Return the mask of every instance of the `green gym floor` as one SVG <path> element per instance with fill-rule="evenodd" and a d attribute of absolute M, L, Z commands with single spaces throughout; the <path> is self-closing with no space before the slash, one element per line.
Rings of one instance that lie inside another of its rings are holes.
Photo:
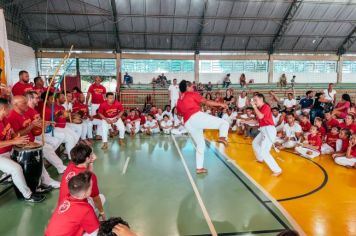
<path fill-rule="evenodd" d="M 198 176 L 194 173 L 195 167 L 195 148 L 193 142 L 188 136 L 174 137 L 159 134 L 154 136 L 147 136 L 139 135 L 125 138 L 125 145 L 120 146 L 113 139 L 107 152 L 100 149 L 101 143 L 97 142 L 93 146 L 94 150 L 98 157 L 95 163 L 95 172 L 98 177 L 100 190 L 105 196 L 107 201 L 104 207 L 108 216 L 120 216 L 130 223 L 131 228 L 141 236 L 205 235 L 212 235 L 215 231 L 220 235 L 275 235 L 284 229 L 297 227 L 288 216 L 272 201 L 231 162 L 224 157 L 219 151 L 219 146 L 214 144 L 207 144 L 205 165 L 209 170 L 209 174 Z M 40 204 L 31 204 L 16 200 L 14 191 L 10 190 L 0 198 L 0 236 L 33 236 L 42 235 L 56 203 L 58 195 L 58 189 L 47 196 L 47 200 Z M 193 189 L 192 184 L 184 166 L 185 161 L 199 193 L 198 198 Z M 59 176 L 50 168 L 49 173 L 59 180 Z M 202 203 L 198 203 L 201 196 Z M 204 216 L 204 207 L 207 212 Z"/>

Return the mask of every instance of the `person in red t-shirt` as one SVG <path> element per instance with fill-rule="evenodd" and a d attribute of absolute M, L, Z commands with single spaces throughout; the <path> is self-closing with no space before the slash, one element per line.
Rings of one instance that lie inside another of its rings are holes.
<path fill-rule="evenodd" d="M 316 157 L 320 155 L 320 151 L 322 144 L 322 140 L 319 134 L 318 133 L 318 127 L 314 125 L 310 128 L 310 133 L 305 141 L 301 146 L 297 146 L 295 149 L 295 151 L 301 155 L 303 157 L 311 159 Z"/>
<path fill-rule="evenodd" d="M 322 144 L 321 149 L 321 154 L 331 154 L 335 153 L 336 147 L 336 143 L 339 138 L 339 128 L 337 127 L 333 127 L 329 133 L 327 133 L 325 143 Z"/>
<path fill-rule="evenodd" d="M 33 89 L 39 96 L 43 95 L 41 94 L 47 91 L 47 88 L 44 87 L 44 82 L 40 76 L 34 78 L 34 84 Z"/>
<path fill-rule="evenodd" d="M 331 132 L 329 131 L 334 127 L 339 127 L 339 121 L 332 116 L 330 112 L 325 112 L 324 117 L 325 115 L 325 120 L 324 120 L 327 132 Z"/>
<path fill-rule="evenodd" d="M 131 109 L 129 114 L 126 118 L 126 131 L 132 136 L 136 134 L 140 131 L 140 126 L 141 118 L 136 114 L 136 110 L 135 109 Z"/>
<path fill-rule="evenodd" d="M 320 117 L 316 117 L 314 121 L 314 125 L 318 128 L 318 133 L 323 141 L 324 137 L 325 139 L 326 133 L 326 129 L 324 128 L 322 119 Z"/>
<path fill-rule="evenodd" d="M 356 167 L 356 134 L 353 134 L 349 142 L 349 145 L 346 152 L 346 156 L 339 157 L 335 158 L 335 163 L 346 167 Z"/>
<path fill-rule="evenodd" d="M 96 155 L 93 152 L 91 147 L 87 145 L 83 144 L 79 144 L 73 148 L 71 152 L 72 159 L 62 177 L 60 187 L 60 191 L 59 195 L 58 204 L 60 204 L 63 200 L 69 193 L 68 185 L 68 181 L 74 176 L 78 175 L 78 174 L 86 171 L 90 171 L 92 173 L 91 177 L 92 183 L 92 191 L 90 196 L 88 200 L 98 214 L 105 220 L 106 217 L 104 212 L 103 205 L 105 202 L 105 198 L 103 194 L 100 194 L 97 178 L 93 171 L 93 164 L 96 159 Z"/>
<path fill-rule="evenodd" d="M 177 109 L 178 113 L 182 115 L 184 120 L 185 126 L 187 130 L 191 135 L 196 144 L 196 173 L 198 174 L 207 173 L 207 169 L 204 168 L 204 152 L 205 148 L 204 129 L 219 129 L 219 137 L 218 141 L 227 146 L 227 139 L 229 127 L 229 123 L 222 119 L 208 114 L 201 111 L 201 105 L 204 104 L 208 106 L 213 106 L 225 108 L 227 109 L 229 107 L 223 103 L 218 103 L 213 101 L 207 100 L 198 93 L 194 92 L 192 83 L 186 80 L 182 80 L 179 85 L 181 96 L 178 100 L 177 105 Z"/>
<path fill-rule="evenodd" d="M 7 118 L 13 129 L 15 133 L 21 136 L 27 135 L 30 142 L 35 142 L 35 137 L 32 133 L 32 128 L 41 126 L 41 120 L 33 120 L 25 113 L 28 109 L 27 101 L 24 96 L 14 96 L 12 100 L 12 104 L 13 110 L 11 110 Z M 57 155 L 51 146 L 45 143 L 43 147 L 43 155 L 51 164 L 60 162 L 62 165 L 59 171 L 63 172 L 65 168 L 61 160 Z M 55 188 L 59 188 L 59 182 L 51 178 L 48 173 L 47 170 L 43 167 L 41 179 L 41 183 L 45 186 L 41 186 L 43 190 L 48 186 Z"/>
<path fill-rule="evenodd" d="M 60 202 L 54 211 L 45 231 L 45 236 L 56 236 L 61 235 L 72 236 L 97 235 L 99 227 L 99 221 L 92 207 L 88 202 L 87 198 L 91 195 L 92 189 L 92 172 L 84 172 L 72 177 L 68 183 L 69 194 Z"/>
<path fill-rule="evenodd" d="M 356 133 L 355 115 L 351 114 L 352 113 L 348 114 L 345 118 L 345 123 L 341 123 L 340 126 L 341 128 L 345 128 L 349 129 L 352 134 L 355 133 Z"/>
<path fill-rule="evenodd" d="M 346 129 L 341 129 L 339 134 L 339 138 L 336 142 L 336 154 L 335 152 L 332 156 L 334 160 L 337 157 L 345 156 L 349 145 L 349 142 L 351 134 L 350 130 Z"/>
<path fill-rule="evenodd" d="M 101 136 L 102 124 L 101 120 L 97 119 L 90 115 L 89 109 L 87 104 L 85 104 L 85 97 L 83 93 L 79 93 L 77 97 L 77 101 L 73 104 L 72 113 L 75 113 L 80 115 L 83 123 L 87 126 L 87 133 L 86 135 L 88 139 L 89 143 L 87 141 L 87 144 L 91 143 L 91 142 L 93 138 L 93 126 L 96 125 L 97 127 L 97 131 L 99 131 L 100 132 L 96 134 Z"/>
<path fill-rule="evenodd" d="M 106 101 L 105 101 L 101 104 L 100 105 L 98 111 L 99 116 L 102 118 L 102 136 L 103 144 L 102 149 L 107 149 L 108 147 L 108 133 L 109 129 L 111 126 L 115 126 L 118 128 L 119 132 L 119 144 L 121 145 L 123 142 L 124 137 L 125 133 L 125 126 L 121 118 L 121 117 L 124 112 L 124 111 L 123 107 L 121 103 L 115 100 L 114 94 L 112 92 L 108 92 L 106 95 Z"/>
<path fill-rule="evenodd" d="M 58 97 L 56 97 L 56 101 L 54 101 L 54 95 L 50 92 L 48 96 L 48 99 L 46 104 L 45 113 L 45 120 L 47 121 L 51 121 L 52 123 L 52 104 L 54 104 L 53 116 L 54 120 L 54 128 L 52 132 L 52 135 L 57 138 L 58 137 L 59 139 L 64 136 L 65 138 L 64 140 L 66 152 L 67 152 L 69 159 L 71 158 L 70 153 L 71 149 L 78 143 L 80 136 L 76 134 L 73 130 L 67 127 L 66 126 L 66 118 L 68 114 L 65 112 L 65 108 L 64 107 L 57 104 L 58 102 Z"/>
<path fill-rule="evenodd" d="M 312 125 L 311 124 L 307 115 L 301 115 L 300 123 L 299 123 L 302 128 L 302 130 L 304 133 L 308 133 Z"/>
<path fill-rule="evenodd" d="M 349 94 L 342 94 L 342 97 L 340 102 L 338 102 L 334 109 L 333 108 L 332 114 L 341 119 L 344 119 L 348 113 L 349 110 L 351 106 L 351 99 Z"/>
<path fill-rule="evenodd" d="M 260 133 L 256 136 L 252 143 L 252 145 L 257 161 L 261 163 L 264 161 L 273 173 L 272 176 L 279 176 L 282 172 L 282 170 L 277 163 L 273 157 L 270 153 L 271 148 L 276 139 L 277 133 L 272 116 L 272 112 L 270 106 L 265 102 L 265 98 L 263 94 L 259 93 L 255 93 L 251 104 L 253 108 L 256 115 L 257 121 L 258 119 Z"/>
<path fill-rule="evenodd" d="M 29 202 L 42 202 L 46 197 L 40 194 L 32 193 L 31 189 L 27 186 L 25 178 L 21 166 L 10 158 L 13 145 L 23 145 L 29 142 L 29 136 L 16 136 L 11 125 L 6 118 L 9 113 L 9 107 L 8 100 L 0 97 L 0 170 L 1 172 L 10 174 L 14 184 L 19 190 L 23 196 L 25 200 Z"/>
<path fill-rule="evenodd" d="M 15 84 L 12 88 L 12 92 L 13 96 L 22 95 L 22 96 L 25 95 L 26 92 L 34 90 L 31 84 L 29 82 L 29 75 L 27 71 L 20 71 L 19 74 L 19 82 L 15 83 Z"/>
<path fill-rule="evenodd" d="M 91 114 L 89 115 L 94 116 L 95 116 L 100 105 L 101 104 L 105 101 L 106 89 L 102 84 L 101 86 L 102 79 L 98 76 L 96 77 L 95 78 L 95 82 L 90 86 L 88 90 L 86 103 L 87 103 L 88 105 L 91 100 L 90 112 Z"/>

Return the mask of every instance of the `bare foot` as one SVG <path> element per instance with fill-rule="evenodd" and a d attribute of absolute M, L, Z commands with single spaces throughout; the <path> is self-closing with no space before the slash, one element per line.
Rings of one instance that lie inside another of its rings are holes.
<path fill-rule="evenodd" d="M 274 172 L 272 175 L 272 176 L 277 177 L 281 175 L 283 173 L 281 172 Z"/>
<path fill-rule="evenodd" d="M 255 161 L 259 163 L 263 163 L 265 161 L 256 159 Z"/>
<path fill-rule="evenodd" d="M 227 138 L 221 137 L 216 141 L 219 143 L 221 143 L 225 145 L 226 147 L 228 144 L 228 143 L 226 139 Z"/>
<path fill-rule="evenodd" d="M 119 145 L 123 145 L 123 139 L 118 139 L 118 143 Z"/>
<path fill-rule="evenodd" d="M 105 150 L 108 149 L 108 144 L 106 143 L 104 143 L 101 148 L 101 149 Z"/>
<path fill-rule="evenodd" d="M 199 168 L 201 169 L 196 169 L 196 173 L 199 174 L 203 174 L 208 172 L 208 170 L 204 168 Z"/>

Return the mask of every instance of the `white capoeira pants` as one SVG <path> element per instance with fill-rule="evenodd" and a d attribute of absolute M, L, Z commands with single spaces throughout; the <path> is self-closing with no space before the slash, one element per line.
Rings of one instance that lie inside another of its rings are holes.
<path fill-rule="evenodd" d="M 98 135 L 102 136 L 102 120 L 98 119 L 89 120 L 88 118 L 87 123 L 88 127 L 87 136 L 89 139 L 93 139 L 93 127 L 95 124 L 97 128 L 96 129 L 96 135 Z"/>
<path fill-rule="evenodd" d="M 330 145 L 326 144 L 328 143 L 323 143 L 321 147 L 321 154 L 331 154 L 335 153 L 334 147 L 333 149 Z"/>
<path fill-rule="evenodd" d="M 56 168 L 58 173 L 61 174 L 65 172 L 66 167 L 63 163 L 63 162 L 58 156 L 52 146 L 46 143 L 45 143 L 43 147 L 43 157 L 52 165 Z M 38 143 L 42 144 L 42 142 L 35 141 Z"/>
<path fill-rule="evenodd" d="M 270 150 L 276 138 L 276 128 L 272 125 L 268 126 L 260 127 L 260 132 L 255 138 L 252 143 L 253 150 L 258 161 L 264 161 L 271 170 L 274 173 L 278 173 L 282 172 L 282 170 L 279 166 L 278 164 L 270 153 Z"/>
<path fill-rule="evenodd" d="M 196 168 L 199 169 L 203 168 L 204 162 L 205 141 L 204 136 L 204 129 L 219 129 L 219 136 L 227 139 L 228 135 L 229 127 L 229 123 L 223 119 L 207 114 L 203 112 L 198 112 L 193 114 L 185 124 L 185 127 L 192 137 L 192 138 L 196 144 Z"/>
<path fill-rule="evenodd" d="M 302 156 L 306 158 L 312 159 L 320 155 L 320 152 L 312 149 L 299 146 L 294 149 Z M 309 154 L 307 153 L 310 152 Z"/>
<path fill-rule="evenodd" d="M 29 198 L 32 194 L 32 192 L 26 183 L 22 168 L 18 163 L 12 160 L 11 160 L 10 156 L 11 156 L 10 152 L 0 154 L 0 170 L 5 173 L 11 175 L 12 180 L 14 184 L 19 190 L 22 194 L 24 198 Z"/>
<path fill-rule="evenodd" d="M 356 162 L 356 158 L 347 158 L 346 156 L 344 157 L 338 157 L 334 159 L 336 160 L 334 160 L 336 164 L 341 165 L 347 167 L 353 167 Z"/>
<path fill-rule="evenodd" d="M 52 132 L 45 134 L 45 143 L 50 145 L 54 150 L 58 150 L 57 149 L 62 143 L 64 143 L 65 136 L 60 134 L 56 137 L 52 136 Z M 35 137 L 37 143 L 42 143 L 42 139 L 41 135 Z"/>
<path fill-rule="evenodd" d="M 154 134 L 161 132 L 159 131 L 161 130 L 157 127 L 158 128 L 153 128 L 153 129 L 149 127 L 143 127 L 141 130 L 144 134 L 149 128 L 152 134 Z"/>
<path fill-rule="evenodd" d="M 294 140 L 290 140 L 286 141 L 285 140 L 281 138 L 277 138 L 275 141 L 275 143 L 282 144 L 283 147 L 289 149 L 290 149 L 294 148 L 297 144 L 298 142 Z"/>
<path fill-rule="evenodd" d="M 179 135 L 188 133 L 188 132 L 184 126 L 182 125 L 177 128 L 173 128 L 171 131 L 172 134 L 175 135 Z"/>
<path fill-rule="evenodd" d="M 90 115 L 91 116 L 95 116 L 97 113 L 98 107 L 99 109 L 100 104 L 93 104 L 93 102 L 90 106 L 90 113 L 89 111 Z"/>
<path fill-rule="evenodd" d="M 69 159 L 71 159 L 70 151 L 71 151 L 73 147 L 77 144 L 79 140 L 79 136 L 71 129 L 67 127 L 63 128 L 55 127 L 54 132 L 53 130 L 54 136 L 55 137 L 60 137 L 64 135 L 65 139 L 64 140 L 65 148 L 68 155 Z"/>
<path fill-rule="evenodd" d="M 164 134 L 170 134 L 172 129 L 173 128 L 170 128 L 166 129 L 162 129 Z"/>
<path fill-rule="evenodd" d="M 336 150 L 334 151 L 339 152 L 340 152 L 342 148 L 342 143 L 344 142 L 340 139 L 337 139 L 336 144 Z"/>
<path fill-rule="evenodd" d="M 97 216 L 98 215 L 99 215 L 100 212 L 99 211 L 96 207 L 94 201 L 92 197 L 88 197 L 88 202 L 93 208 Z M 106 199 L 104 195 L 100 193 L 99 196 L 101 200 L 103 207 L 106 201 Z"/>
<path fill-rule="evenodd" d="M 66 123 L 66 128 L 68 127 L 70 129 L 74 131 L 79 138 L 77 139 L 80 140 L 78 139 L 84 136 L 83 135 L 83 128 L 84 126 L 86 127 L 84 124 L 83 126 L 83 122 L 82 124 Z M 87 128 L 85 131 L 86 133 Z"/>
<path fill-rule="evenodd" d="M 109 129 L 111 128 L 111 124 L 109 124 L 104 120 L 102 120 L 102 140 L 104 143 L 108 142 L 108 137 Z M 125 131 L 125 126 L 121 119 L 121 117 L 114 125 L 118 128 L 119 132 L 119 137 L 120 139 L 124 139 Z M 113 118 L 108 118 L 109 120 L 113 120 Z"/>
<path fill-rule="evenodd" d="M 172 110 L 175 106 L 176 108 L 176 106 L 178 99 L 179 98 L 171 98 L 171 102 L 170 106 L 171 104 L 171 108 Z"/>
<path fill-rule="evenodd" d="M 140 121 L 136 121 L 134 124 L 134 133 L 137 134 L 140 130 Z M 126 124 L 126 131 L 129 133 L 131 133 L 131 128 L 132 130 L 133 126 L 130 122 Z"/>

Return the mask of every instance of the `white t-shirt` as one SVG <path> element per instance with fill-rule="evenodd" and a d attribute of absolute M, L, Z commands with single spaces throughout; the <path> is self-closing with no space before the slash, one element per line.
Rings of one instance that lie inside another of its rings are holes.
<path fill-rule="evenodd" d="M 231 125 L 232 125 L 234 119 L 235 121 L 236 117 L 234 117 L 233 113 L 229 115 L 226 113 L 224 113 L 222 117 L 222 119 L 226 121 Z"/>
<path fill-rule="evenodd" d="M 330 101 L 334 101 L 335 96 L 337 92 L 335 92 L 337 91 L 333 89 L 332 92 L 328 92 L 328 89 L 326 89 L 323 91 L 325 95 L 325 99 L 329 100 Z"/>
<path fill-rule="evenodd" d="M 171 84 L 168 89 L 171 95 L 171 99 L 178 99 L 179 97 L 179 88 L 178 84 L 176 85 Z"/>
<path fill-rule="evenodd" d="M 285 99 L 283 103 L 283 107 L 284 106 L 288 108 L 291 108 L 296 105 L 297 105 L 297 103 L 295 99 L 289 100 L 290 99 Z"/>
<path fill-rule="evenodd" d="M 166 115 L 168 115 L 169 119 L 172 119 L 172 113 L 167 111 L 165 111 L 161 114 Z"/>
<path fill-rule="evenodd" d="M 145 124 L 144 125 L 145 128 L 152 128 L 157 125 L 158 125 L 157 121 L 155 120 L 151 120 L 153 121 L 146 120 Z"/>
<path fill-rule="evenodd" d="M 301 126 L 297 123 L 295 122 L 293 126 L 290 126 L 287 122 L 283 127 L 283 131 L 286 135 L 286 137 L 296 137 L 295 133 L 301 133 L 302 131 L 302 130 Z"/>
<path fill-rule="evenodd" d="M 72 103 L 68 103 L 66 102 L 63 104 L 62 105 L 65 109 L 67 111 L 72 111 Z"/>
<path fill-rule="evenodd" d="M 164 116 L 163 112 L 162 114 L 157 113 L 155 116 L 156 120 L 160 121 L 163 120 L 163 114 Z"/>
<path fill-rule="evenodd" d="M 281 115 L 280 112 L 277 116 L 276 118 L 272 113 L 272 117 L 275 127 L 277 125 L 280 119 Z"/>
<path fill-rule="evenodd" d="M 246 107 L 246 104 L 247 96 L 243 97 L 245 98 L 241 98 L 239 95 L 238 100 L 238 102 L 237 107 L 241 109 L 242 108 Z"/>
<path fill-rule="evenodd" d="M 170 126 L 170 129 L 173 124 L 171 120 L 168 120 L 167 122 L 163 120 L 160 122 L 161 124 L 162 129 L 164 127 Z"/>

